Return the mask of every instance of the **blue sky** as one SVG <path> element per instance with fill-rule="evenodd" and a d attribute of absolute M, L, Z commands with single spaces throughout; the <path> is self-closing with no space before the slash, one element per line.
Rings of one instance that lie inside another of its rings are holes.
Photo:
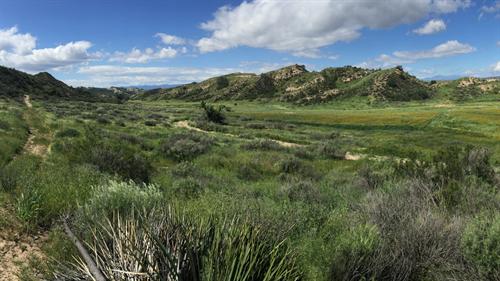
<path fill-rule="evenodd" d="M 45 71 L 74 86 L 91 86 L 176 84 L 202 80 L 217 75 L 233 72 L 263 72 L 294 63 L 305 64 L 309 70 L 319 70 L 325 67 L 351 65 L 374 68 L 382 68 L 402 65 L 414 75 L 423 78 L 439 75 L 484 76 L 500 75 L 500 0 L 480 0 L 298 0 L 207 1 L 127 0 L 0 0 L 0 64 L 33 73 Z"/>

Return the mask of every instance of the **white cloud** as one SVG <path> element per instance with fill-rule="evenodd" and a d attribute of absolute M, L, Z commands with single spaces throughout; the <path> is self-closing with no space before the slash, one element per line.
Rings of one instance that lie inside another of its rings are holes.
<path fill-rule="evenodd" d="M 69 84 L 75 86 L 96 86 L 100 87 L 119 86 L 150 85 L 173 84 L 184 84 L 196 81 L 201 81 L 210 78 L 230 73 L 240 72 L 245 73 L 261 73 L 270 71 L 278 68 L 284 66 L 284 64 L 261 62 L 256 61 L 254 62 L 242 62 L 237 68 L 206 68 L 184 67 L 161 67 L 139 66 L 100 65 L 92 66 L 83 66 L 78 69 L 77 73 L 80 78 L 71 80 L 64 80 Z"/>
<path fill-rule="evenodd" d="M 177 50 L 170 47 L 162 48 L 156 51 L 150 48 L 148 48 L 143 51 L 139 49 L 135 48 L 131 50 L 131 51 L 127 53 L 121 52 L 116 52 L 111 56 L 110 61 L 116 62 L 133 63 L 146 63 L 152 60 L 164 59 L 173 58 L 177 56 L 178 52 Z"/>
<path fill-rule="evenodd" d="M 188 42 L 185 39 L 172 35 L 167 34 L 163 33 L 158 33 L 154 36 L 157 37 L 159 37 L 164 44 L 167 45 L 184 45 Z"/>
<path fill-rule="evenodd" d="M 499 48 L 500 46 L 500 41 L 496 41 L 498 42 L 496 43 Z"/>
<path fill-rule="evenodd" d="M 280 51 L 288 51 L 293 53 L 308 52 L 341 41 L 349 41 L 358 37 L 363 28 L 385 28 L 402 24 L 414 22 L 430 14 L 449 13 L 470 5 L 470 0 L 393 0 L 375 1 L 371 0 L 351 1 L 326 0 L 320 1 L 289 1 L 267 0 L 255 0 L 250 2 L 244 2 L 238 6 L 233 8 L 226 6 L 219 9 L 214 15 L 213 20 L 204 23 L 200 26 L 212 34 L 208 37 L 202 38 L 197 42 L 197 46 L 202 53 L 222 50 L 240 46 L 245 46 L 270 49 Z"/>
<path fill-rule="evenodd" d="M 494 64 L 493 71 L 498 72 L 500 72 L 500 62 L 499 60 L 496 64 L 495 66 Z"/>
<path fill-rule="evenodd" d="M 99 57 L 100 53 L 89 53 L 88 51 L 93 45 L 87 41 L 82 41 L 72 42 L 52 48 L 36 49 L 36 38 L 29 33 L 23 34 L 18 33 L 17 27 L 13 27 L 8 29 L 0 29 L 0 64 L 11 67 L 30 72 L 42 71 L 52 69 L 64 67 L 88 61 Z"/>
<path fill-rule="evenodd" d="M 423 59 L 427 59 L 438 58 L 457 55 L 473 52 L 477 49 L 467 44 L 461 43 L 455 40 L 451 40 L 441 44 L 429 50 L 419 51 L 396 51 L 391 55 L 383 54 L 372 60 L 359 64 L 360 67 L 375 68 L 384 68 L 413 63 L 418 60 Z"/>
<path fill-rule="evenodd" d="M 14 27 L 7 29 L 0 29 L 0 50 L 8 51 L 13 53 L 20 54 L 25 54 L 31 52 L 36 46 L 36 38 L 29 33 L 25 34 L 18 34 L 18 27 Z"/>
<path fill-rule="evenodd" d="M 418 51 L 400 51 L 394 52 L 394 56 L 405 59 L 409 59 L 413 60 L 420 59 L 437 58 L 456 55 L 469 53 L 473 52 L 477 49 L 467 44 L 461 43 L 455 40 L 451 40 L 453 41 L 448 41 L 435 47 L 430 50 Z"/>
<path fill-rule="evenodd" d="M 489 6 L 482 6 L 481 11 L 481 12 L 486 13 L 493 13 L 500 12 L 500 1 L 496 1 L 493 5 Z"/>
<path fill-rule="evenodd" d="M 439 19 L 433 19 L 429 21 L 425 24 L 425 25 L 417 29 L 413 30 L 414 33 L 421 35 L 428 35 L 436 33 L 442 31 L 446 29 L 446 25 L 443 20 Z"/>

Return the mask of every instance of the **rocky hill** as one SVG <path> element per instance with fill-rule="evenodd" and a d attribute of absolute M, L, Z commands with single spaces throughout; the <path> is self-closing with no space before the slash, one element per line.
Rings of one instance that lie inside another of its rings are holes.
<path fill-rule="evenodd" d="M 86 88 L 74 88 L 65 84 L 65 83 L 56 79 L 50 74 L 46 72 L 39 73 L 35 75 L 31 75 L 14 69 L 0 66 L 0 96 L 12 98 L 21 98 L 25 95 L 29 95 L 33 99 L 51 99 L 51 98 L 92 101 L 115 102 L 121 100 L 115 91 L 108 92 L 102 91 L 91 91 Z"/>
<path fill-rule="evenodd" d="M 292 65 L 280 69 L 259 75 L 248 73 L 236 73 L 213 78 L 197 83 L 193 83 L 169 89 L 155 89 L 134 96 L 133 98 L 150 100 L 169 99 L 181 99 L 193 101 L 206 100 L 216 101 L 221 100 L 273 100 L 305 104 L 325 102 L 337 98 L 353 96 L 365 96 L 379 100 L 398 101 L 419 100 L 431 98 L 433 91 L 428 82 L 423 82 L 403 71 L 401 67 L 383 70 L 374 70 L 348 66 L 336 68 L 327 68 L 319 72 L 309 71 L 302 65 Z"/>

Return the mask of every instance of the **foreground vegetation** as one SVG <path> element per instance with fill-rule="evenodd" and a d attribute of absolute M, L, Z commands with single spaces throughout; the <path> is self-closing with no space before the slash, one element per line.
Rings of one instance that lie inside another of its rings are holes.
<path fill-rule="evenodd" d="M 81 280 L 90 278 L 87 267 L 61 227 L 64 220 L 86 246 L 105 276 L 111 280 L 461 280 L 498 280 L 500 276 L 500 178 L 500 103 L 495 95 L 464 102 L 442 101 L 367 104 L 356 100 L 307 107 L 276 103 L 229 102 L 213 105 L 175 101 L 150 102 L 132 101 L 122 104 L 75 101 L 35 100 L 33 109 L 26 109 L 21 100 L 3 99 L 0 104 L 1 158 L 0 180 L 1 204 L 22 226 L 22 231 L 32 233 L 41 229 L 50 232 L 44 251 L 47 257 L 22 274 L 25 279 L 43 275 L 49 279 Z M 23 152 L 23 145 L 34 128 L 39 136 L 34 141 L 48 148 L 42 156 Z M 0 226 L 9 228 L 10 220 L 0 221 Z"/>

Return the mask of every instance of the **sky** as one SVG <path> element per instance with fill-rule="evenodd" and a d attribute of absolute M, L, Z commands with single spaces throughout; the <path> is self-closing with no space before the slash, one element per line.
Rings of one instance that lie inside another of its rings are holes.
<path fill-rule="evenodd" d="M 225 0 L 14 0 L 0 0 L 0 65 L 11 67 L 30 73 L 46 71 L 70 85 L 99 87 L 172 84 L 183 84 L 233 72 L 246 72 L 261 73 L 292 64 L 303 64 L 310 70 L 349 65 L 370 68 L 386 68 L 401 65 L 412 74 L 420 78 L 443 76 L 500 76 L 500 1 L 493 0 Z"/>

